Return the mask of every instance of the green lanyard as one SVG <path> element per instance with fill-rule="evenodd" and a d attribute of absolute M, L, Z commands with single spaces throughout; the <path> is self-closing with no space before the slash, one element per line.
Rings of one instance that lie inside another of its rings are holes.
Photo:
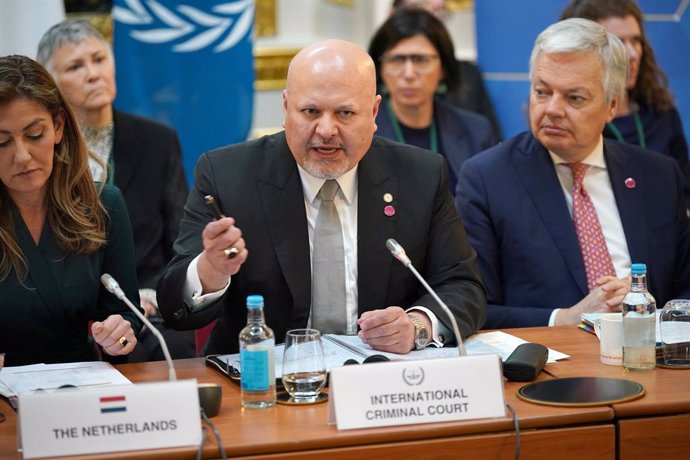
<path fill-rule="evenodd" d="M 115 168 L 114 159 L 114 152 L 111 151 L 111 153 L 109 156 L 107 167 L 107 179 L 106 183 L 109 185 L 114 185 Z"/>
<path fill-rule="evenodd" d="M 397 141 L 404 144 L 406 143 L 403 135 L 401 127 L 397 118 L 390 104 L 389 99 L 385 99 L 385 106 L 392 123 L 395 135 Z M 435 119 L 432 115 L 432 122 L 430 128 L 430 150 L 435 153 L 438 153 L 438 148 L 437 129 Z"/>
<path fill-rule="evenodd" d="M 633 115 L 639 143 L 640 148 L 646 148 L 646 140 L 644 131 L 640 117 L 638 111 L 635 111 Z M 616 125 L 612 122 L 607 123 L 607 126 L 613 134 L 616 139 L 620 142 L 625 142 L 622 134 Z"/>

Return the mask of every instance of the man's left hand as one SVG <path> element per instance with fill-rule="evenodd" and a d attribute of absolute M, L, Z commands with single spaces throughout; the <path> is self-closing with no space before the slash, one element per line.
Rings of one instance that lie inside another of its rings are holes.
<path fill-rule="evenodd" d="M 358 324 L 361 330 L 358 334 L 362 341 L 377 350 L 401 354 L 406 354 L 414 348 L 414 343 L 415 329 L 414 325 L 402 308 L 396 306 L 392 306 L 385 309 L 376 310 L 364 312 L 358 320 Z"/>

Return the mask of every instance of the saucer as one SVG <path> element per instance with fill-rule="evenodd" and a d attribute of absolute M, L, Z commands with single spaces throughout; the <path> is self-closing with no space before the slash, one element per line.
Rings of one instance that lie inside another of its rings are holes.
<path fill-rule="evenodd" d="M 322 403 L 328 400 L 328 394 L 323 392 L 320 393 L 317 397 L 313 399 L 303 400 L 296 400 L 290 396 L 288 392 L 282 391 L 277 393 L 276 400 L 277 404 L 302 406 L 303 405 L 312 405 Z"/>

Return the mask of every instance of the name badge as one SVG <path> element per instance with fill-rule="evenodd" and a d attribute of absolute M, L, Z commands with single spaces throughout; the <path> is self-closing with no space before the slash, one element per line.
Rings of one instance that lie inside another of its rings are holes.
<path fill-rule="evenodd" d="M 348 429 L 499 417 L 505 416 L 503 379 L 498 354 L 482 355 L 419 361 L 400 361 L 337 367 L 330 372 L 329 423 L 336 423 L 338 429 Z"/>
<path fill-rule="evenodd" d="M 50 393 L 27 393 L 19 395 L 19 429 L 24 458 L 52 457 L 122 451 L 190 446 L 198 446 L 201 441 L 201 427 L 198 395 L 196 379 L 179 381 L 105 387 L 65 389 Z"/>

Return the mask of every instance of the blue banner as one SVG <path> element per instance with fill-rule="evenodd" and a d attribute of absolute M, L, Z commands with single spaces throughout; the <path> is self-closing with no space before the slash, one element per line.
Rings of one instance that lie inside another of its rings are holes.
<path fill-rule="evenodd" d="M 214 148 L 243 141 L 247 138 L 252 123 L 254 73 L 253 46 L 254 0 L 115 0 L 113 10 L 117 91 L 116 108 L 160 121 L 176 129 L 182 145 L 185 168 L 189 182 L 193 181 L 193 170 L 199 154 Z"/>

